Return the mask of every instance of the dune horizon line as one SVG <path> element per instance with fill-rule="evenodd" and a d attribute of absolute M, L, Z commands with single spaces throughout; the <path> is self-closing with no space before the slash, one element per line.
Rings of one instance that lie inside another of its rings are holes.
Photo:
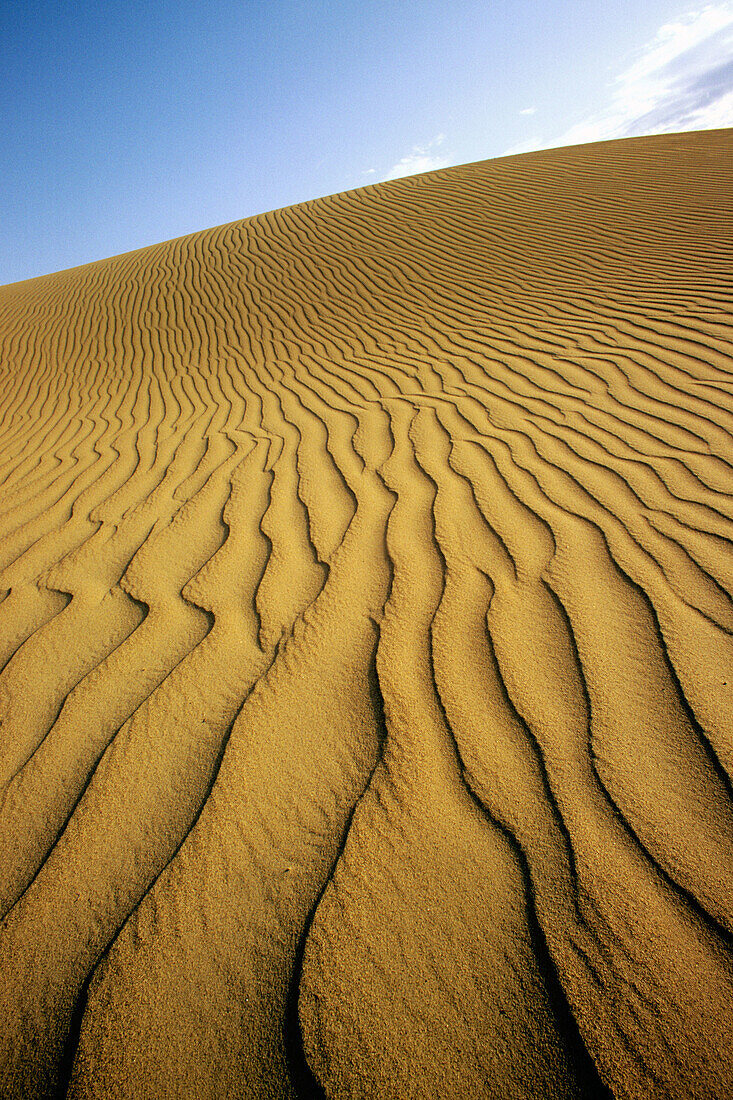
<path fill-rule="evenodd" d="M 163 245 L 171 245 L 176 241 L 198 236 L 202 233 L 218 231 L 239 222 L 268 216 L 281 211 L 318 202 L 341 195 L 355 194 L 375 187 L 379 188 L 404 179 L 413 179 L 494 162 L 520 158 L 535 158 L 545 153 L 551 154 L 563 149 L 584 149 L 637 141 L 652 141 L 659 137 L 682 137 L 688 133 L 708 133 L 712 135 L 723 135 L 730 131 L 730 127 L 717 127 L 699 131 L 676 131 L 668 133 L 619 138 L 608 138 L 571 145 L 544 147 L 540 149 L 513 153 L 507 152 L 499 155 L 455 165 L 431 169 L 392 179 L 363 184 L 337 192 L 317 196 L 286 206 L 269 209 L 221 223 L 130 248 L 120 252 L 101 256 L 62 268 L 44 271 L 20 280 L 0 284 L 0 289 L 46 277 L 65 274 L 90 264 L 107 262 Z"/>

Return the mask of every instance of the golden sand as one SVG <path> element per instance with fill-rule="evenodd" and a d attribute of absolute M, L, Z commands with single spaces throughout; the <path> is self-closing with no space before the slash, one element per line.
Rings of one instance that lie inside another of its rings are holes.
<path fill-rule="evenodd" d="M 15 1098 L 305 1098 L 729 1098 L 733 1093 L 733 375 L 731 336 L 733 130 L 607 142 L 473 164 L 336 195 L 0 290 L 0 792 L 0 1095 Z"/>

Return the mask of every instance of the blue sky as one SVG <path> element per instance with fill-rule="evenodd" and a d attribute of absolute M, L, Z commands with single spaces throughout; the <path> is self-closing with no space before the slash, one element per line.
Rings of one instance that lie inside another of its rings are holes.
<path fill-rule="evenodd" d="M 0 284 L 60 269 L 285 205 L 418 171 L 545 147 L 643 133 L 733 125 L 733 4 L 664 0 L 492 0 L 148 0 L 23 0 L 0 0 Z"/>

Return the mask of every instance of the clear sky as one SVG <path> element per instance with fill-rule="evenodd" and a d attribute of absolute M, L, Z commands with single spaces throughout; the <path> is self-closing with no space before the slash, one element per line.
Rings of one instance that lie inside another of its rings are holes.
<path fill-rule="evenodd" d="M 418 171 L 537 148 L 639 133 L 733 125 L 733 2 L 696 5 L 689 0 L 451 0 L 0 0 L 0 284 L 71 266 L 293 203 Z"/>

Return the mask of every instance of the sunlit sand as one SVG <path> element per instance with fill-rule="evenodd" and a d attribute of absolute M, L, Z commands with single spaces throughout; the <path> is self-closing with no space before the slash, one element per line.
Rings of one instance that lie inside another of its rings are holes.
<path fill-rule="evenodd" d="M 310 202 L 0 290 L 0 868 L 0 1095 L 15 1098 L 439 1098 L 512 1097 L 729 1098 L 733 1092 L 733 361 L 731 357 L 732 131 L 708 131 L 568 148 L 451 168 Z"/>

